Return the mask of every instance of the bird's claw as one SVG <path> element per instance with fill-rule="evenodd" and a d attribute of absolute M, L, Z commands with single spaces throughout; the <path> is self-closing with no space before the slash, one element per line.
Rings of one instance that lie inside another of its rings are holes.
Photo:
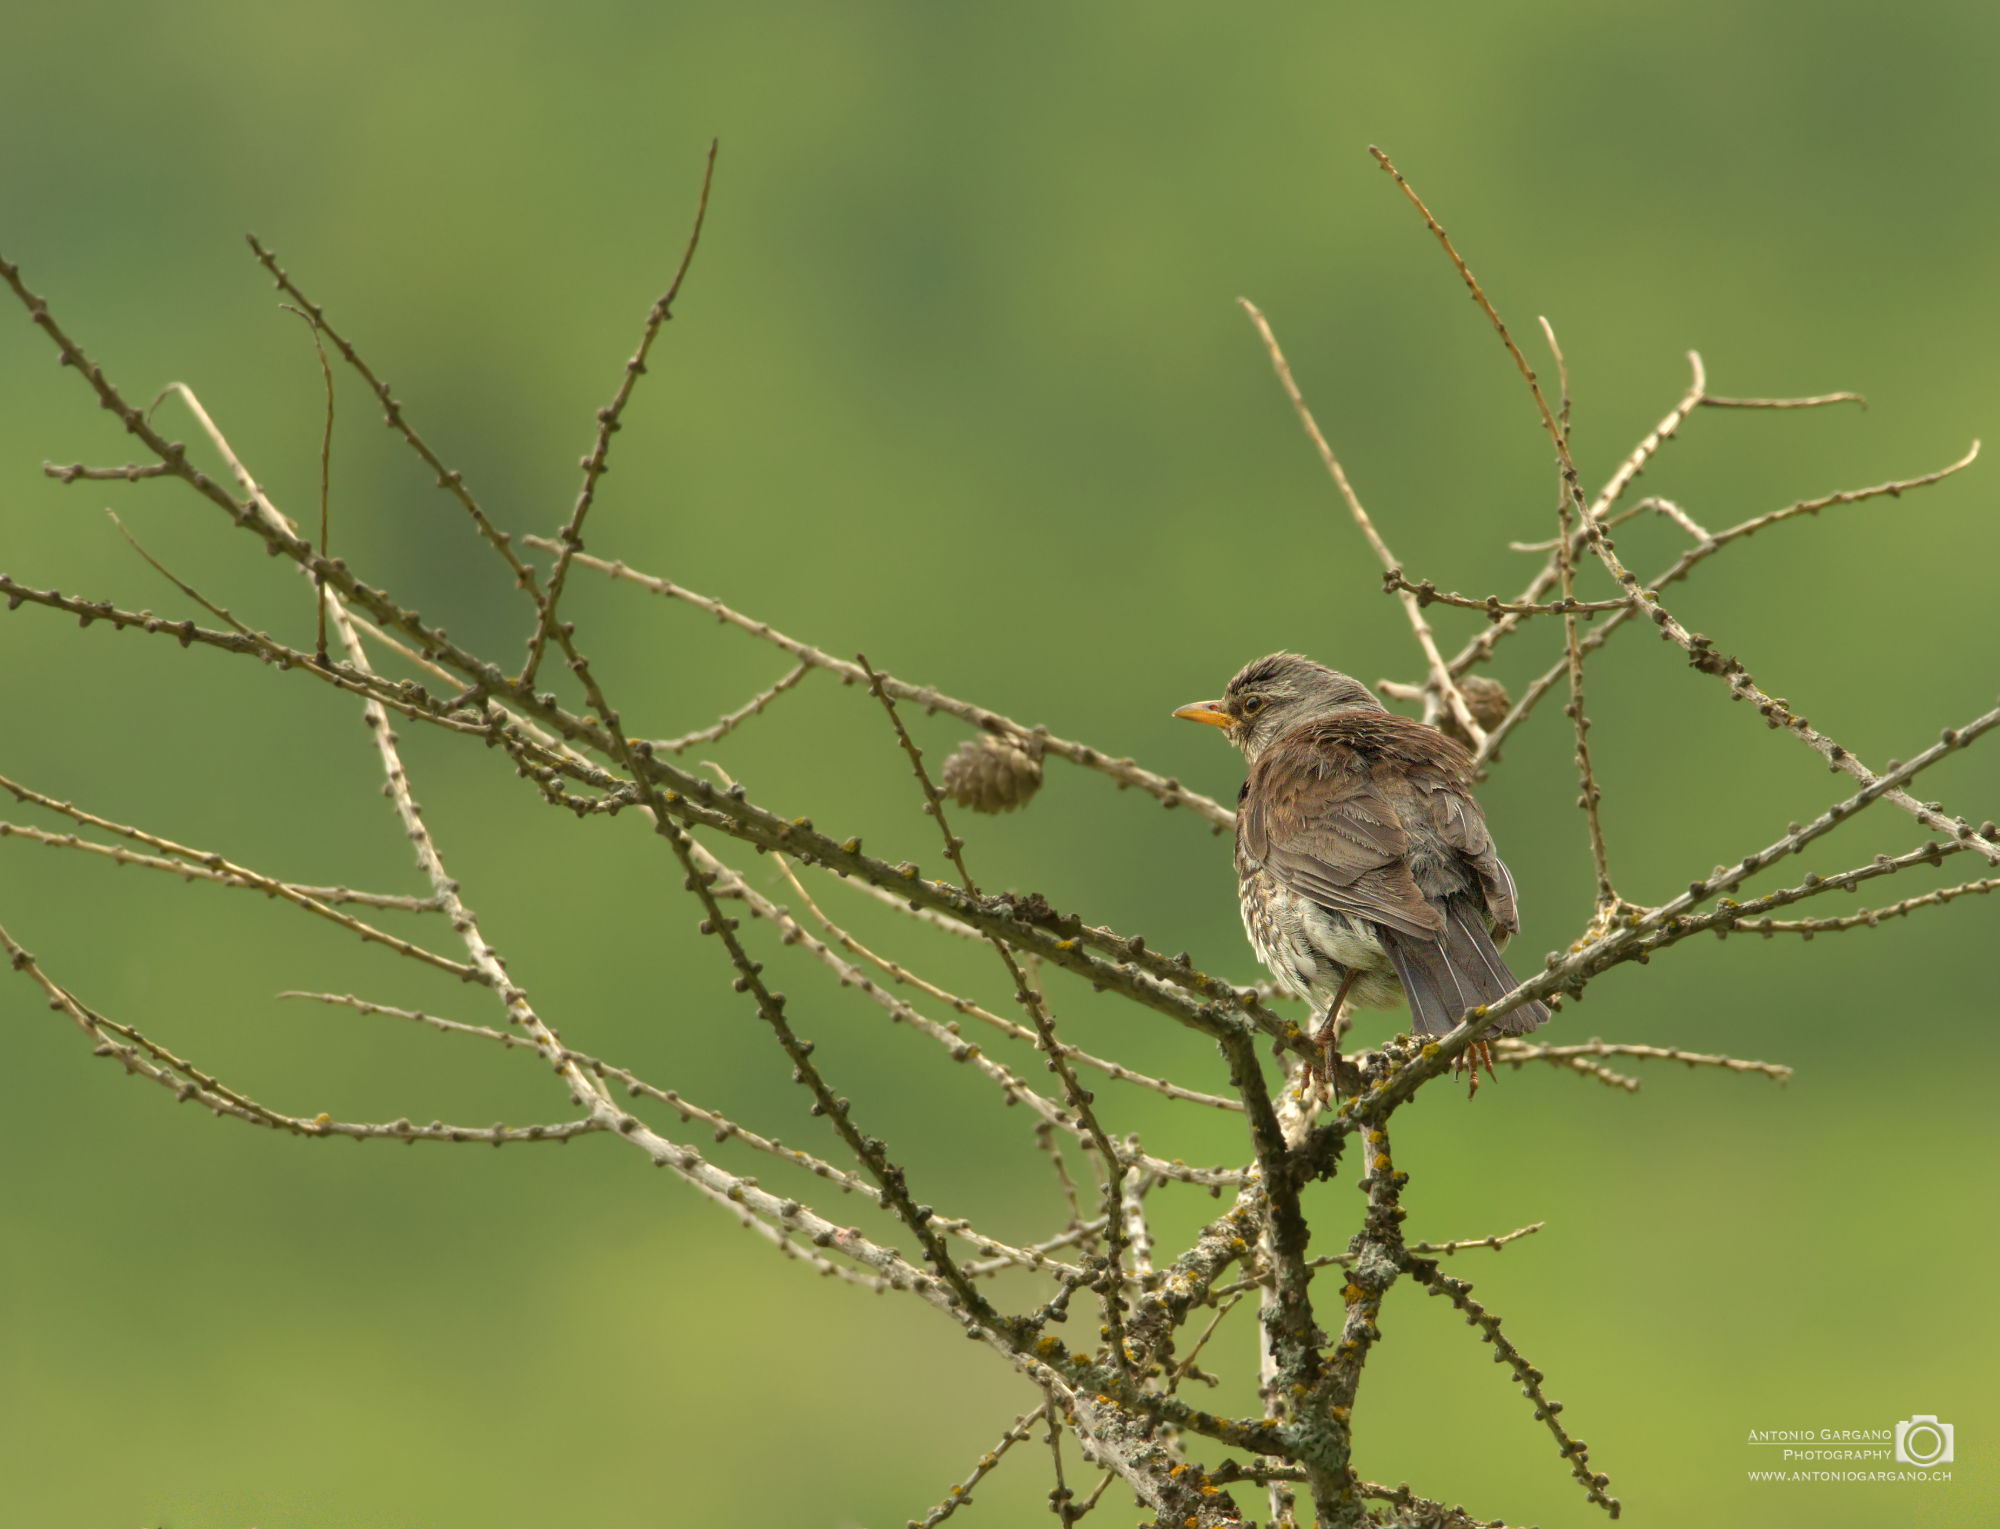
<path fill-rule="evenodd" d="M 1468 1099 L 1475 1098 L 1480 1085 L 1480 1072 L 1483 1065 L 1488 1077 L 1497 1083 L 1497 1074 L 1489 1045 L 1484 1039 L 1472 1043 L 1452 1064 L 1453 1076 L 1466 1075 L 1468 1079 Z"/>

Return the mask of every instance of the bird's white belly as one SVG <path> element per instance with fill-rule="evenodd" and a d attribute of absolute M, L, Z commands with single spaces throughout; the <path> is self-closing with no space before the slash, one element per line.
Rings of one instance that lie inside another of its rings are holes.
<path fill-rule="evenodd" d="M 1282 988 L 1292 995 L 1323 1005 L 1330 1003 L 1348 969 L 1357 972 L 1346 997 L 1351 1004 L 1372 1008 L 1393 1008 L 1405 1002 L 1401 984 L 1373 929 L 1357 920 L 1331 914 L 1315 902 L 1294 894 L 1274 899 L 1278 906 L 1242 907 L 1245 929 L 1254 950 Z"/>

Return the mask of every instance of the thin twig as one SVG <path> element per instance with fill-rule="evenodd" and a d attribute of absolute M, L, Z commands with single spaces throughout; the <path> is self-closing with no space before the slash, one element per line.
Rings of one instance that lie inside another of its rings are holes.
<path fill-rule="evenodd" d="M 113 480 L 132 481 L 174 474 L 174 467 L 165 463 L 143 464 L 126 464 L 115 466 L 90 466 L 82 463 L 62 464 L 44 461 L 43 473 L 66 484 L 81 480 Z"/>
<path fill-rule="evenodd" d="M 318 550 L 322 563 L 329 557 L 329 518 L 330 462 L 335 420 L 335 385 L 322 337 L 320 323 L 315 316 L 296 306 L 284 304 L 285 309 L 295 314 L 308 325 L 322 373 L 325 398 L 319 470 L 319 527 Z M 322 667 L 328 666 L 327 625 L 323 571 L 314 573 L 315 602 L 317 617 L 315 658 Z"/>
<path fill-rule="evenodd" d="M 507 564 L 517 586 L 527 593 L 539 613 L 544 603 L 535 571 L 514 552 L 508 535 L 499 531 L 465 483 L 461 472 L 447 467 L 420 433 L 410 424 L 388 382 L 379 377 L 353 344 L 328 321 L 324 309 L 307 297 L 277 261 L 275 254 L 254 235 L 246 235 L 247 243 L 278 289 L 284 291 L 310 320 L 316 332 L 331 340 L 348 365 L 360 376 L 383 408 L 385 425 L 395 430 L 434 474 L 437 487 L 451 493 L 465 511 L 480 535 Z"/>
<path fill-rule="evenodd" d="M 719 741 L 743 722 L 761 713 L 772 701 L 799 682 L 809 670 L 810 666 L 800 662 L 771 686 L 758 693 L 742 706 L 724 715 L 713 725 L 676 738 L 651 740 L 654 751 L 679 754 L 694 746 Z"/>
<path fill-rule="evenodd" d="M 1720 408 L 1778 410 L 1813 408 L 1842 403 L 1854 403 L 1866 410 L 1868 401 L 1864 395 L 1849 390 L 1820 395 L 1786 398 L 1736 398 L 1708 395 L 1701 400 L 1703 407 Z"/>
<path fill-rule="evenodd" d="M 965 1479 L 952 1487 L 946 1495 L 923 1519 L 910 1521 L 918 1529 L 935 1529 L 961 1507 L 971 1503 L 973 1489 L 997 1467 L 1012 1446 L 1030 1438 L 1034 1424 L 1048 1414 L 1052 1403 L 1046 1400 L 1043 1404 L 1018 1417 L 1001 1436 L 994 1446 L 983 1453 Z"/>
<path fill-rule="evenodd" d="M 1979 445 L 1976 441 L 1962 457 L 1940 469 L 1913 477 L 1801 500 L 1737 524 L 1719 533 L 1709 534 L 1670 501 L 1642 500 L 1626 513 L 1632 514 L 1643 508 L 1657 508 L 1698 540 L 1641 590 L 1655 594 L 1686 577 L 1697 566 L 1724 547 L 1769 526 L 1833 506 L 1899 495 L 1935 484 L 1967 468 L 1978 457 Z M 1567 669 L 1563 658 L 1527 687 L 1508 715 L 1492 729 L 1485 754 L 1488 759 Z M 1613 613 L 1608 621 L 1583 636 L 1582 648 L 1586 657 L 1635 616 L 1651 609 L 1643 600 Z M 1609 527 L 1616 517 L 1602 522 Z"/>
<path fill-rule="evenodd" d="M 468 982 L 485 983 L 490 979 L 474 965 L 453 960 L 344 914 L 308 889 L 264 875 L 211 851 L 199 850 L 99 816 L 36 791 L 1 775 L 0 787 L 24 803 L 32 803 L 82 824 L 143 844 L 174 861 L 187 862 L 192 873 L 225 885 L 260 891 L 337 925 L 364 939 Z M 92 848 L 81 840 L 76 848 Z"/>
<path fill-rule="evenodd" d="M 0 821 L 0 837 L 20 837 L 51 848 L 71 849 L 102 856 L 120 865 L 132 865 L 173 874 L 185 881 L 204 880 L 246 889 L 265 890 L 265 881 L 239 879 L 231 871 L 162 856 L 151 856 L 82 838 L 74 833 L 58 833 L 28 825 Z M 322 887 L 282 882 L 301 897 L 334 906 L 346 903 L 409 912 L 439 912 L 435 898 L 369 892 L 340 887 Z"/>
<path fill-rule="evenodd" d="M 181 579 L 150 553 L 127 528 L 116 512 L 107 508 L 105 513 L 122 536 L 139 556 L 182 593 L 240 635 L 259 641 L 261 635 L 254 632 L 227 610 L 212 602 L 192 586 Z"/>
<path fill-rule="evenodd" d="M 1574 758 L 1579 780 L 1578 806 L 1584 811 L 1596 885 L 1596 905 L 1600 916 L 1607 916 L 1621 905 L 1608 867 L 1608 854 L 1600 816 L 1601 791 L 1596 782 L 1587 735 L 1590 725 L 1585 709 L 1585 680 L 1574 589 L 1574 572 L 1570 541 L 1572 506 L 1588 514 L 1574 490 L 1574 473 L 1569 468 L 1567 452 L 1567 422 L 1556 427 L 1556 442 L 1567 472 L 1558 494 L 1557 563 L 1563 613 L 1564 645 L 1570 700 L 1567 710 L 1573 724 Z M 1554 332 L 1545 318 L 1541 321 L 1554 349 Z"/>
<path fill-rule="evenodd" d="M 1120 1287 L 1124 1273 L 1125 1229 L 1121 1213 L 1122 1187 L 1127 1171 L 1125 1160 L 1098 1120 L 1091 1093 L 1083 1088 L 1056 1034 L 1052 1016 L 1006 942 L 991 934 L 988 939 L 1013 983 L 1015 997 L 1029 1017 L 1043 1051 L 1062 1086 L 1064 1096 L 1098 1154 L 1104 1176 L 1107 1259 L 1114 1277 L 1100 1294 L 1112 1364 L 1122 1371 L 1132 1363 L 1124 1341 L 1124 1306 Z M 947 855 L 969 896 L 980 896 L 963 857 L 964 841 L 953 834 L 944 807 L 945 793 L 934 784 L 884 682 L 862 653 L 855 660 L 869 680 L 870 689 L 884 710 L 922 791 L 926 813 L 936 821 Z"/>
<path fill-rule="evenodd" d="M 1706 541 L 1711 534 L 1674 501 L 1656 496 L 1647 496 L 1617 512 L 1603 516 L 1600 523 L 1607 528 L 1614 527 L 1649 511 L 1657 512 L 1681 527 L 1697 542 Z M 1509 549 L 1520 552 L 1553 552 L 1559 543 L 1554 538 L 1540 542 L 1509 541 Z M 1614 604 L 1622 606 L 1630 603 L 1621 601 Z M 1523 614 L 1533 611 L 1531 606 Z"/>
<path fill-rule="evenodd" d="M 1983 895 L 2000 887 L 2000 878 L 1988 878 L 1939 889 L 1889 905 L 1830 919 L 1774 920 L 1737 919 L 1731 924 L 1734 930 L 1765 935 L 1792 933 L 1806 937 L 1860 927 L 1875 927 L 1887 920 L 1903 916 L 1922 908 L 1942 905 L 1967 895 Z"/>
<path fill-rule="evenodd" d="M 1234 825 L 1232 810 L 1173 779 L 1145 770 L 1129 758 L 1116 758 L 1090 745 L 1050 735 L 1045 730 L 1028 727 L 989 709 L 950 696 L 930 686 L 918 686 L 884 673 L 884 686 L 895 699 L 954 715 L 976 727 L 1030 745 L 1111 777 L 1119 785 L 1135 787 L 1157 798 L 1165 807 L 1186 806 L 1222 830 Z M 716 600 L 662 578 L 641 573 L 622 563 L 579 552 L 572 558 L 577 564 L 638 585 L 657 595 L 690 604 L 787 652 L 804 663 L 839 674 L 847 683 L 867 683 L 860 666 L 785 634 Z M 543 550 L 559 550 L 559 542 L 527 535 L 523 543 Z"/>
<path fill-rule="evenodd" d="M 1497 1249 L 1539 1232 L 1546 1225 L 1546 1221 L 1538 1221 L 1504 1234 L 1495 1234 L 1484 1238 L 1462 1239 L 1436 1243 L 1420 1242 L 1407 1244 L 1407 1252 L 1429 1256 L 1448 1256 L 1473 1249 Z M 1215 1286 L 1209 1293 L 1211 1300 L 1237 1296 L 1268 1282 L 1260 1276 Z M 1319 1256 L 1309 1261 L 1310 1268 L 1352 1266 L 1357 1256 L 1353 1252 Z"/>
<path fill-rule="evenodd" d="M 843 927 L 829 919 L 799 879 L 788 858 L 781 855 L 776 859 L 780 870 L 816 921 L 844 950 L 867 961 L 895 979 L 949 1005 L 956 1013 L 977 1019 L 1015 1039 L 1038 1045 L 1037 1032 L 937 985 L 871 949 Z M 1167 1097 L 1227 1111 L 1242 1112 L 1240 1100 L 1190 1089 L 1137 1071 L 1115 1061 L 1095 1056 L 1065 1041 L 1063 1054 L 1112 1078 L 1148 1088 Z"/>
<path fill-rule="evenodd" d="M 1074 1524 L 1076 1515 L 1072 1501 L 1073 1495 L 1065 1481 L 1061 1444 L 1062 1431 L 1060 1413 L 1051 1391 L 1046 1396 L 1043 1413 L 1047 1426 L 1046 1440 L 1051 1450 L 1054 1487 L 1049 1494 L 1050 1506 L 1064 1529 Z"/>
<path fill-rule="evenodd" d="M 1689 350 L 1687 357 L 1693 378 L 1681 398 L 1618 465 L 1588 507 L 1588 512 L 1572 534 L 1580 538 L 1587 528 L 1600 523 L 1653 458 L 1669 442 L 1706 394 L 1706 375 L 1699 353 Z M 1511 631 L 1519 629 L 1520 618 L 1503 616 L 1468 642 L 1450 661 L 1449 667 L 1454 676 L 1461 676 L 1491 656 L 1497 643 Z M 1517 603 L 1531 604 L 1539 601 L 1559 582 L 1560 566 L 1551 548 L 1551 556 L 1523 589 Z M 1494 745 L 1489 743 L 1481 758 L 1489 756 Z"/>
<path fill-rule="evenodd" d="M 1585 1442 L 1574 1437 L 1559 1420 L 1562 1404 L 1550 1399 L 1543 1389 L 1543 1375 L 1503 1333 L 1498 1318 L 1472 1296 L 1473 1285 L 1443 1273 L 1434 1262 L 1413 1257 L 1406 1260 L 1406 1271 L 1433 1294 L 1444 1295 L 1480 1331 L 1483 1341 L 1493 1347 L 1495 1359 L 1506 1364 L 1534 1407 L 1535 1419 L 1545 1424 L 1587 1498 L 1614 1519 L 1620 1516 L 1621 1502 L 1608 1494 L 1609 1478 L 1591 1467 Z"/>
<path fill-rule="evenodd" d="M 1743 1074 L 1755 1073 L 1780 1082 L 1790 1081 L 1794 1070 L 1788 1065 L 1632 1043 L 1610 1043 L 1594 1038 L 1588 1042 L 1563 1045 L 1536 1044 L 1505 1036 L 1493 1043 L 1494 1058 L 1518 1067 L 1532 1061 L 1564 1062 L 1573 1059 L 1616 1057 L 1677 1062 L 1692 1068 L 1706 1067 Z"/>
<path fill-rule="evenodd" d="M 1633 603 L 1630 598 L 1580 602 L 1571 596 L 1549 603 L 1509 602 L 1492 595 L 1478 598 L 1438 590 L 1430 580 L 1410 581 L 1399 568 L 1384 574 L 1384 587 L 1390 592 L 1405 591 L 1415 596 L 1420 605 L 1439 603 L 1480 612 L 1496 619 L 1503 615 L 1521 616 L 1590 614 L 1629 608 Z M 1553 547 L 1561 544 L 1553 541 L 1545 545 Z"/>
<path fill-rule="evenodd" d="M 1538 321 L 1557 370 L 1559 400 L 1558 419 L 1559 433 L 1562 440 L 1567 444 L 1571 439 L 1572 407 L 1569 376 L 1565 357 L 1551 322 L 1546 316 L 1538 316 Z"/>
<path fill-rule="evenodd" d="M 672 309 L 700 241 L 706 215 L 719 141 L 711 140 L 692 228 L 679 264 L 666 291 L 650 308 L 634 353 L 628 360 L 611 403 L 597 412 L 597 429 L 592 449 L 582 462 L 583 482 L 569 518 L 558 535 L 560 549 L 549 576 L 546 598 L 542 601 L 519 681 L 523 687 L 532 687 L 548 641 L 558 622 L 558 608 L 573 557 L 582 545 L 581 531 L 601 478 L 607 470 L 611 436 L 622 427 L 622 415 L 640 376 L 647 372 L 646 361 L 658 333 L 673 316 Z"/>
<path fill-rule="evenodd" d="M 1566 441 L 1534 373 L 1498 313 L 1436 219 L 1384 153 L 1371 147 L 1371 152 L 1416 207 L 1507 349 L 1531 394 L 1561 463 L 1566 501 L 1578 511 L 1580 537 L 1629 597 L 1641 597 L 1640 581 L 1623 565 L 1593 506 L 1586 504 Z M 1690 632 L 1655 598 L 1648 601 L 1649 615 L 1662 634 L 1688 652 L 1692 666 L 1727 681 L 1735 698 L 1752 700 L 1773 727 L 1792 731 L 1838 769 L 1869 785 L 1877 778 L 1848 751 L 1792 713 L 1787 705 L 1758 688 L 1738 660 L 1719 654 L 1710 640 Z M 1982 837 L 1961 820 L 1955 823 L 1901 791 L 1889 790 L 1886 797 L 1930 829 L 1957 833 L 1994 864 L 2000 864 L 2000 844 Z M 1698 358 L 1691 355 L 1697 373 L 1690 397 L 1698 401 L 1707 396 Z M 1558 552 L 1558 579 L 1563 560 L 1572 551 L 1567 536 Z M 1475 752 L 1484 756 L 1486 739 L 1477 737 Z"/>
<path fill-rule="evenodd" d="M 1354 520 L 1387 573 L 1400 573 L 1400 568 L 1361 503 L 1305 401 L 1264 313 L 1246 298 L 1237 300 L 1259 333 L 1276 376 Z M 1477 747 L 1484 742 L 1485 732 L 1472 715 L 1465 698 L 1437 648 L 1434 635 L 1414 594 L 1401 590 L 1400 597 L 1411 628 L 1426 659 L 1436 703 L 1449 711 Z"/>
<path fill-rule="evenodd" d="M 378 1123 L 336 1121 L 326 1112 L 315 1116 L 290 1115 L 265 1106 L 130 1026 L 98 1013 L 48 976 L 33 956 L 0 927 L 0 946 L 10 965 L 42 989 L 52 1008 L 64 1013 L 87 1035 L 98 1039 L 95 1054 L 117 1061 L 129 1074 L 144 1077 L 173 1093 L 179 1103 L 196 1102 L 218 1115 L 308 1138 L 487 1144 L 495 1146 L 541 1142 L 563 1143 L 575 1136 L 602 1131 L 605 1125 L 592 1118 L 513 1128 L 500 1123 L 487 1127 L 452 1126 L 438 1121 L 419 1126 L 407 1119 Z"/>

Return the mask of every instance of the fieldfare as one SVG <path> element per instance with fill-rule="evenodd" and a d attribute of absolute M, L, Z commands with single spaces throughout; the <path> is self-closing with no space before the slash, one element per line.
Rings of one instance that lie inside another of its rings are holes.
<path fill-rule="evenodd" d="M 1245 757 L 1249 772 L 1239 797 L 1235 855 L 1242 918 L 1254 950 L 1285 991 L 1325 1007 L 1319 1038 L 1324 1048 L 1336 1046 L 1342 1004 L 1391 1009 L 1406 999 L 1417 1035 L 1441 1036 L 1477 1005 L 1493 1002 L 1517 985 L 1497 950 L 1519 927 L 1514 885 L 1472 796 L 1473 760 L 1465 748 L 1433 727 L 1386 710 L 1364 684 L 1298 655 L 1281 652 L 1253 662 L 1231 679 L 1222 699 L 1182 707 L 1174 716 L 1219 727 Z M 1494 1023 L 1487 1035 L 1518 1035 L 1535 1029 L 1550 1017 L 1544 1004 L 1529 1001 Z"/>

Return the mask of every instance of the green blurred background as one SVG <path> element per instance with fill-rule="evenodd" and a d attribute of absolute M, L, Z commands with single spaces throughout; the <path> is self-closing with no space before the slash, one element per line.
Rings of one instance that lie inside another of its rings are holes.
<path fill-rule="evenodd" d="M 4 251 L 134 398 L 190 382 L 283 505 L 313 499 L 322 384 L 305 340 L 241 245 L 254 228 L 365 350 L 504 526 L 552 531 L 639 321 L 679 256 L 709 136 L 723 140 L 707 240 L 615 455 L 590 544 L 846 651 L 1229 794 L 1235 757 L 1165 715 L 1270 648 L 1297 647 L 1367 678 L 1414 675 L 1410 640 L 1231 300 L 1258 300 L 1397 555 L 1445 588 L 1512 594 L 1530 564 L 1503 544 L 1550 532 L 1549 453 L 1507 360 L 1365 145 L 1396 154 L 1524 337 L 1549 314 L 1569 354 L 1584 475 L 1599 480 L 1683 390 L 1691 345 L 1722 394 L 1866 391 L 1869 411 L 1699 416 L 1644 480 L 1718 528 L 1795 499 L 1939 467 L 1994 424 L 1998 11 L 1962 4 L 1269 6 L 238 5 L 17 7 L 0 58 Z M 0 1521 L 317 1529 L 684 1520 L 873 1526 L 920 1516 L 1035 1397 L 931 1313 L 807 1276 L 611 1141 L 501 1152 L 282 1141 L 187 1111 L 107 1066 L 18 978 L 0 990 L 9 1061 L 0 1226 Z M 1441 1089 L 1402 1128 L 1414 1236 L 1472 1237 L 1546 1219 L 1523 1245 L 1462 1259 L 1641 1524 L 1990 1524 L 2000 1415 L 1993 1393 L 1993 903 L 1977 898 L 1833 941 L 1696 943 L 1604 979 L 1557 1029 L 1795 1062 L 1793 1083 L 1655 1069 L 1636 1098 L 1561 1075 L 1511 1074 L 1469 1108 Z M 11 842 L 0 846 L 0 920 L 79 994 L 281 1108 L 353 1118 L 556 1119 L 566 1101 L 523 1059 L 273 994 L 321 987 L 486 1022 L 475 996 L 265 902 Z M 293 677 L 24 609 L 0 623 L 1 770 L 92 809 L 295 879 L 419 891 L 352 705 Z M 641 825 L 551 814 L 496 756 L 406 728 L 410 766 L 443 849 L 514 973 L 567 1038 L 804 1146 L 826 1142 Z M 1879 765 L 1993 703 L 1992 469 L 1935 488 L 1774 531 L 1705 566 L 1675 607 L 1816 722 Z M 188 607 L 120 542 L 100 511 L 113 504 L 154 553 L 249 620 L 306 641 L 303 590 L 184 490 L 44 481 L 41 460 L 124 461 L 123 440 L 19 314 L 0 331 L 1 567 L 17 577 L 179 614 Z M 1819 762 L 1636 632 L 1597 665 L 1591 710 L 1620 888 L 1649 903 L 1842 794 Z M 969 826 L 974 869 L 1250 979 L 1222 840 L 1097 777 L 1059 767 L 1029 813 Z M 1362 1469 L 1511 1522 L 1594 1522 L 1513 1386 L 1443 1308 L 1397 1291 L 1359 1413 Z M 788 970 L 795 1011 L 858 1113 L 912 1161 L 921 1197 L 1026 1239 L 1060 1218 L 1024 1118 L 877 1015 Z M 512 656 L 526 615 L 490 556 L 344 376 L 334 478 L 337 551 L 457 635 Z M 766 800 L 932 866 L 936 846 L 866 699 L 819 676 L 714 753 Z M 773 651 L 630 589 L 582 578 L 567 607 L 636 731 L 697 728 L 783 671 Z M 1570 939 L 1589 910 L 1589 868 L 1561 716 L 1552 706 L 1512 745 L 1483 798 L 1526 897 L 1525 960 Z M 1750 1485 L 1749 1428 L 1884 1426 L 1917 1410 L 1958 1425 L 1950 1485 Z M 1056 981 L 1071 1034 L 1200 1087 L 1224 1082 L 1206 1044 Z M 1111 1125 L 1194 1161 L 1241 1157 L 1237 1122 L 1104 1087 Z M 883 925 L 849 892 L 828 905 L 997 1002 L 990 962 Z M 1922 842 L 1909 820 L 1880 808 L 1796 868 L 1825 871 Z M 1048 1483 L 1033 1458 L 993 1477 L 966 1522 L 1035 1522 Z M 1996 813 L 1991 745 L 1926 777 L 1954 812 Z M 1504 647 L 1497 672 L 1516 688 L 1553 656 L 1552 629 Z M 1359 1200 L 1345 1183 L 1319 1192 L 1320 1247 L 1337 1248 Z M 1621 542 L 1643 574 L 1678 549 L 1650 523 Z M 1163 1196 L 1162 1235 L 1184 1235 L 1211 1202 Z M 1475 619 L 1434 613 L 1454 647 Z"/>

